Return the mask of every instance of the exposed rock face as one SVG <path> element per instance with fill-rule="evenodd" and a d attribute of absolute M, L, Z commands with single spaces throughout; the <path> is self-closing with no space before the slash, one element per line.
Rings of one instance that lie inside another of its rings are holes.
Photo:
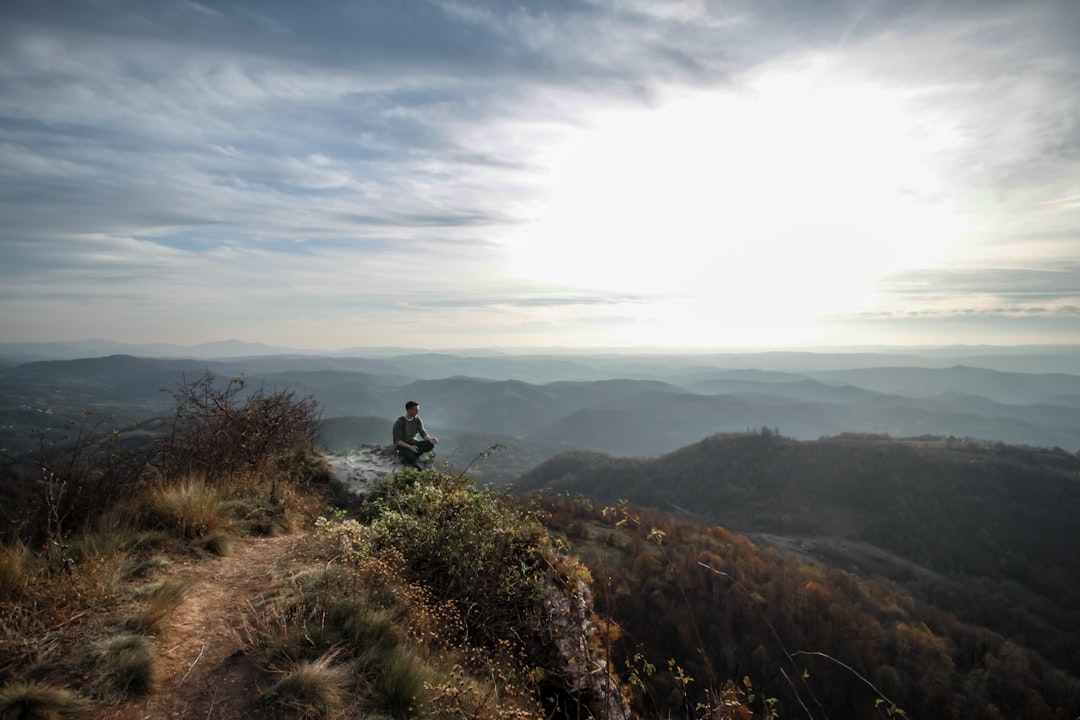
<path fill-rule="evenodd" d="M 551 591 L 544 600 L 548 629 L 562 668 L 563 680 L 570 692 L 584 700 L 596 718 L 607 720 L 630 720 L 630 709 L 617 682 L 610 672 L 606 661 L 590 648 L 589 639 L 597 630 L 590 618 L 593 608 L 591 591 L 584 582 L 576 582 L 574 587 Z"/>
<path fill-rule="evenodd" d="M 327 459 L 335 478 L 353 492 L 362 497 L 370 494 L 371 487 L 377 481 L 390 475 L 404 471 L 406 467 L 391 445 L 363 445 L 346 455 L 328 455 Z M 421 457 L 421 465 L 426 468 L 431 466 L 434 460 L 434 453 L 428 453 Z"/>

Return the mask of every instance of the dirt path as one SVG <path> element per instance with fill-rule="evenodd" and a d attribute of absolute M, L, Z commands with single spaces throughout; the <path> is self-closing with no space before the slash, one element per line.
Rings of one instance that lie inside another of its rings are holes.
<path fill-rule="evenodd" d="M 254 684 L 260 673 L 242 652 L 238 631 L 249 606 L 273 584 L 272 572 L 280 559 L 289 556 L 301 536 L 283 536 L 275 538 L 247 538 L 234 541 L 231 555 L 180 568 L 173 577 L 190 584 L 185 600 L 177 611 L 171 632 L 159 641 L 162 653 L 161 684 L 156 693 L 114 709 L 102 716 L 104 720 L 160 720 L 178 718 L 203 718 L 207 720 L 235 720 L 266 716 L 252 710 L 252 701 L 260 691 Z"/>

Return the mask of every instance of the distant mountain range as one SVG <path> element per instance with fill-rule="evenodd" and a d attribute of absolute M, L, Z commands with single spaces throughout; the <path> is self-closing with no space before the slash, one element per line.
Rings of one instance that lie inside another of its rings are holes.
<path fill-rule="evenodd" d="M 173 404 L 170 391 L 208 371 L 225 380 L 242 374 L 250 387 L 289 388 L 319 401 L 324 418 L 367 418 L 388 428 L 409 398 L 421 402 L 423 419 L 447 444 L 443 452 L 452 458 L 454 438 L 488 436 L 520 446 L 524 457 L 543 459 L 563 450 L 591 450 L 622 456 L 651 456 L 669 452 L 712 435 L 766 427 L 800 440 L 851 432 L 872 433 L 901 437 L 939 435 L 1080 451 L 1080 372 L 1022 372 L 964 365 L 933 366 L 937 357 L 914 358 L 923 365 L 899 365 L 897 355 L 780 353 L 736 355 L 536 355 L 472 356 L 441 353 L 412 353 L 386 356 L 340 357 L 292 355 L 258 355 L 229 358 L 155 358 L 120 355 L 17 363 L 11 356 L 0 373 L 0 434 L 10 448 L 37 427 L 80 416 L 83 410 L 116 415 L 118 422 L 128 423 L 167 413 Z M 1080 352 L 1071 346 L 1044 353 L 986 353 L 987 365 L 1022 358 L 1032 366 L 1065 366 L 1080 359 Z"/>
<path fill-rule="evenodd" d="M 359 358 L 423 357 L 477 361 L 492 369 L 502 366 L 505 358 L 519 373 L 521 367 L 538 361 L 546 376 L 564 360 L 563 371 L 578 366 L 619 368 L 619 377 L 637 377 L 641 372 L 652 373 L 659 367 L 683 371 L 697 367 L 708 369 L 794 370 L 798 371 L 896 366 L 907 367 L 944 367 L 962 365 L 1015 372 L 1080 374 L 1080 345 L 956 346 L 929 347 L 883 346 L 780 351 L 676 353 L 651 349 L 570 349 L 548 348 L 518 349 L 463 349 L 440 351 L 387 346 L 356 347 L 334 350 L 273 346 L 233 339 L 187 346 L 167 343 L 137 344 L 94 339 L 68 342 L 0 342 L 0 364 L 16 364 L 39 360 L 67 360 L 123 354 L 137 357 L 214 360 L 268 356 Z M 539 382 L 541 378 L 485 372 L 476 376 Z M 547 380 L 584 378 L 564 374 Z M 450 374 L 470 374 L 456 370 Z"/>
<path fill-rule="evenodd" d="M 219 359 L 273 355 L 364 355 L 371 356 L 400 354 L 410 352 L 404 348 L 356 348 L 330 353 L 323 351 L 270 346 L 262 343 L 246 342 L 234 339 L 187 346 L 171 344 L 134 344 L 92 339 L 72 342 L 46 342 L 0 343 L 0 358 L 21 363 L 38 360 L 66 360 L 124 354 L 149 358 Z"/>

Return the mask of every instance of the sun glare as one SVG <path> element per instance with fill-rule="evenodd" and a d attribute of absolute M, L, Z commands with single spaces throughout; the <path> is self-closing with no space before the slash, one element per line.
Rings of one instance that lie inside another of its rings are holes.
<path fill-rule="evenodd" d="M 673 99 L 656 109 L 602 113 L 570 142 L 550 152 L 543 161 L 550 170 L 550 197 L 532 225 L 512 242 L 515 269 L 520 277 L 550 286 L 641 296 L 640 325 L 685 336 L 679 317 L 700 324 L 702 313 L 798 326 L 798 319 L 872 306 L 875 281 L 894 271 L 931 264 L 948 251 L 962 226 L 948 204 L 937 161 L 953 142 L 948 129 L 916 115 L 910 96 L 855 82 L 826 82 L 827 72 L 814 69 L 763 74 L 740 92 L 701 94 Z"/>

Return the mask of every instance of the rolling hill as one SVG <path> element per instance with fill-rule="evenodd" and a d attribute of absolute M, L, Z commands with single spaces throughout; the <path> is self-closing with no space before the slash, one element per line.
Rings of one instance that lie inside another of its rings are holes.
<path fill-rule="evenodd" d="M 679 514 L 705 524 L 721 525 L 823 563 L 887 577 L 967 622 L 986 626 L 1042 654 L 1080 677 L 1080 539 L 1074 520 L 1080 512 L 1080 457 L 1063 451 L 941 440 L 910 441 L 851 435 L 802 442 L 764 431 L 711 437 L 655 459 L 615 458 L 597 453 L 575 452 L 558 455 L 525 474 L 514 487 L 520 492 L 580 494 L 602 503 L 628 502 Z"/>

